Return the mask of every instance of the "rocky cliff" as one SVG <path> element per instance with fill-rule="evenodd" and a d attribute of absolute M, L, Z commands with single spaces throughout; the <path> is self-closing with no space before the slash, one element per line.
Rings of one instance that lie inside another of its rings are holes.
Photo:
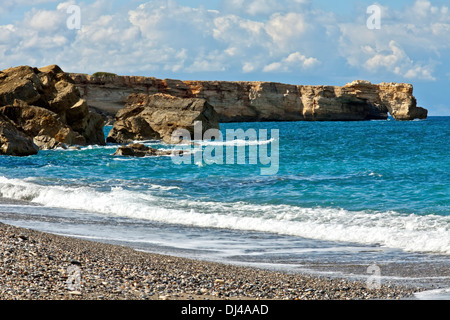
<path fill-rule="evenodd" d="M 39 149 L 33 142 L 33 140 L 18 129 L 16 127 L 9 119 L 0 114 L 0 155 L 26 156 L 31 155 L 37 154 Z"/>
<path fill-rule="evenodd" d="M 72 79 L 57 66 L 53 65 L 39 69 L 25 66 L 6 69 L 0 72 L 0 154 L 17 155 L 28 155 L 37 153 L 37 149 L 49 149 L 69 145 L 105 144 L 105 138 L 103 132 L 103 120 L 101 116 L 95 113 L 89 112 L 86 101 L 81 98 L 79 92 Z"/>
<path fill-rule="evenodd" d="M 215 109 L 219 115 L 221 122 L 256 121 L 321 121 L 386 119 L 389 113 L 397 120 L 404 120 L 423 119 L 427 117 L 427 110 L 418 106 L 413 93 L 413 85 L 401 83 L 387 83 L 373 84 L 369 82 L 358 80 L 341 87 L 335 86 L 321 86 L 293 85 L 269 82 L 190 81 L 186 81 L 148 77 L 130 76 L 119 76 L 112 74 L 102 74 L 95 76 L 83 74 L 69 74 L 90 106 L 114 114 L 125 105 L 127 97 L 133 93 L 143 93 L 148 94 L 163 93 L 183 98 L 202 98 L 209 102 Z"/>
<path fill-rule="evenodd" d="M 117 112 L 113 128 L 107 138 L 107 141 L 113 143 L 126 143 L 136 140 L 162 140 L 167 143 L 176 143 L 172 138 L 172 133 L 178 129 L 186 129 L 193 137 L 194 131 L 194 123 L 199 120 L 202 124 L 202 133 L 211 128 L 219 129 L 219 119 L 218 115 L 212 106 L 205 99 L 191 98 L 180 98 L 165 94 L 158 93 L 153 95 L 141 94 L 132 94 L 128 96 L 126 106 Z"/>

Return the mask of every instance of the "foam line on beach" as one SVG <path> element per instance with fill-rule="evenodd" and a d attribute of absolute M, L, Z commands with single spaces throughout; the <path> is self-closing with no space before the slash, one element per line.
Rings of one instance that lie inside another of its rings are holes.
<path fill-rule="evenodd" d="M 165 198 L 155 195 L 156 190 L 130 190 L 120 187 L 113 187 L 107 191 L 99 191 L 89 186 L 42 185 L 18 179 L 10 179 L 0 176 L 0 196 L 20 200 L 25 200 L 51 207 L 81 210 L 99 213 L 111 216 L 126 217 L 136 219 L 143 219 L 157 222 L 202 227 L 268 232 L 321 240 L 350 242 L 371 245 L 377 244 L 384 247 L 397 248 L 413 252 L 432 252 L 450 255 L 450 216 L 403 214 L 393 211 L 380 212 L 350 211 L 338 208 L 305 208 L 288 205 L 266 205 L 260 204 L 213 202 Z"/>
<path fill-rule="evenodd" d="M 415 298 L 419 299 L 420 300 L 450 300 L 450 288 L 444 288 L 442 289 L 437 289 L 420 292 L 414 294 Z"/>

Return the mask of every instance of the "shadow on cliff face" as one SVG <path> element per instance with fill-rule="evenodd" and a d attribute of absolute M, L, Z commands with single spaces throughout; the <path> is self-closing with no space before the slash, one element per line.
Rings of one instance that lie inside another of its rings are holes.
<path fill-rule="evenodd" d="M 219 122 L 252 122 L 275 121 L 347 121 L 380 120 L 388 118 L 388 112 L 395 120 L 404 120 L 423 119 L 427 118 L 427 110 L 418 106 L 413 93 L 413 85 L 404 83 L 387 83 L 373 84 L 368 81 L 357 80 L 342 86 L 321 86 L 293 85 L 273 82 L 243 81 L 186 81 L 170 79 L 159 79 L 151 77 L 127 76 L 111 76 L 79 74 L 69 74 L 79 88 L 82 95 L 88 102 L 89 106 L 96 109 L 110 123 L 110 117 L 125 106 L 126 100 L 129 95 L 135 93 L 151 94 L 162 93 L 181 98 L 197 98 L 204 99 L 213 106 L 219 117 Z"/>
<path fill-rule="evenodd" d="M 89 106 L 89 111 L 93 113 L 95 113 L 99 115 L 103 118 L 105 125 L 106 126 L 111 126 L 114 124 L 115 120 L 116 113 L 113 113 L 108 111 L 102 110 L 99 108 L 91 106 Z"/>
<path fill-rule="evenodd" d="M 82 99 L 79 90 L 71 78 L 56 65 L 51 65 L 40 69 L 27 66 L 23 66 L 6 69 L 0 72 L 0 114 L 4 115 L 0 125 L 0 129 L 8 128 L 0 138 L 0 154 L 15 155 L 35 154 L 37 146 L 40 150 L 59 148 L 74 145 L 89 145 L 93 144 L 104 145 L 105 141 L 103 130 L 104 121 L 98 114 L 90 112 L 86 101 Z M 21 139 L 15 139 L 17 134 L 11 135 L 12 130 L 11 125 L 15 127 L 15 131 L 21 132 Z M 16 148 L 13 144 L 21 142 Z M 11 152 L 17 149 L 21 152 Z"/>

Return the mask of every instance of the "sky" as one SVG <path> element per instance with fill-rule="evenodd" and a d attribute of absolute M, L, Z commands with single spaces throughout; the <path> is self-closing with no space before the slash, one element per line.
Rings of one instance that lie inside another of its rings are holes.
<path fill-rule="evenodd" d="M 450 116 L 450 104 L 447 99 L 450 82 L 450 0 L 400 0 L 392 1 L 378 0 L 174 0 L 121 1 L 93 0 L 77 1 L 35 0 L 2 0 L 0 11 L 0 70 L 21 65 L 40 67 L 56 63 L 65 71 L 91 74 L 100 71 L 126 75 L 135 75 L 188 80 L 267 81 L 306 85 L 343 85 L 358 79 L 379 82 L 404 82 L 413 84 L 418 105 L 427 108 L 430 116 Z"/>

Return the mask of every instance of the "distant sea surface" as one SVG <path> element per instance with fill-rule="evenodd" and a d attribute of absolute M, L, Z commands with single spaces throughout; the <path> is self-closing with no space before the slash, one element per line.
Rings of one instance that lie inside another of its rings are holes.
<path fill-rule="evenodd" d="M 445 268 L 449 266 L 450 252 L 450 117 L 430 117 L 423 121 L 309 122 L 221 123 L 221 131 L 225 133 L 226 129 L 269 129 L 268 141 L 236 140 L 235 145 L 271 147 L 270 129 L 279 129 L 279 169 L 276 175 L 261 176 L 261 164 L 209 164 L 194 161 L 190 164 L 175 164 L 170 157 L 129 158 L 113 156 L 117 145 L 83 147 L 79 150 L 61 150 L 41 151 L 39 155 L 21 158 L 0 156 L 0 221 L 44 231 L 133 246 L 137 249 L 202 259 L 267 267 L 292 271 L 312 270 L 328 274 L 328 269 L 314 265 L 353 265 L 353 270 L 342 267 L 338 273 L 355 274 L 354 266 L 361 266 L 360 275 L 369 264 L 436 263 Z M 147 146 L 166 149 L 173 148 L 157 141 L 144 141 Z M 448 281 L 449 277 L 436 274 L 433 280 Z M 106 135 L 112 127 L 105 127 Z M 391 272 L 392 279 L 398 276 Z"/>

